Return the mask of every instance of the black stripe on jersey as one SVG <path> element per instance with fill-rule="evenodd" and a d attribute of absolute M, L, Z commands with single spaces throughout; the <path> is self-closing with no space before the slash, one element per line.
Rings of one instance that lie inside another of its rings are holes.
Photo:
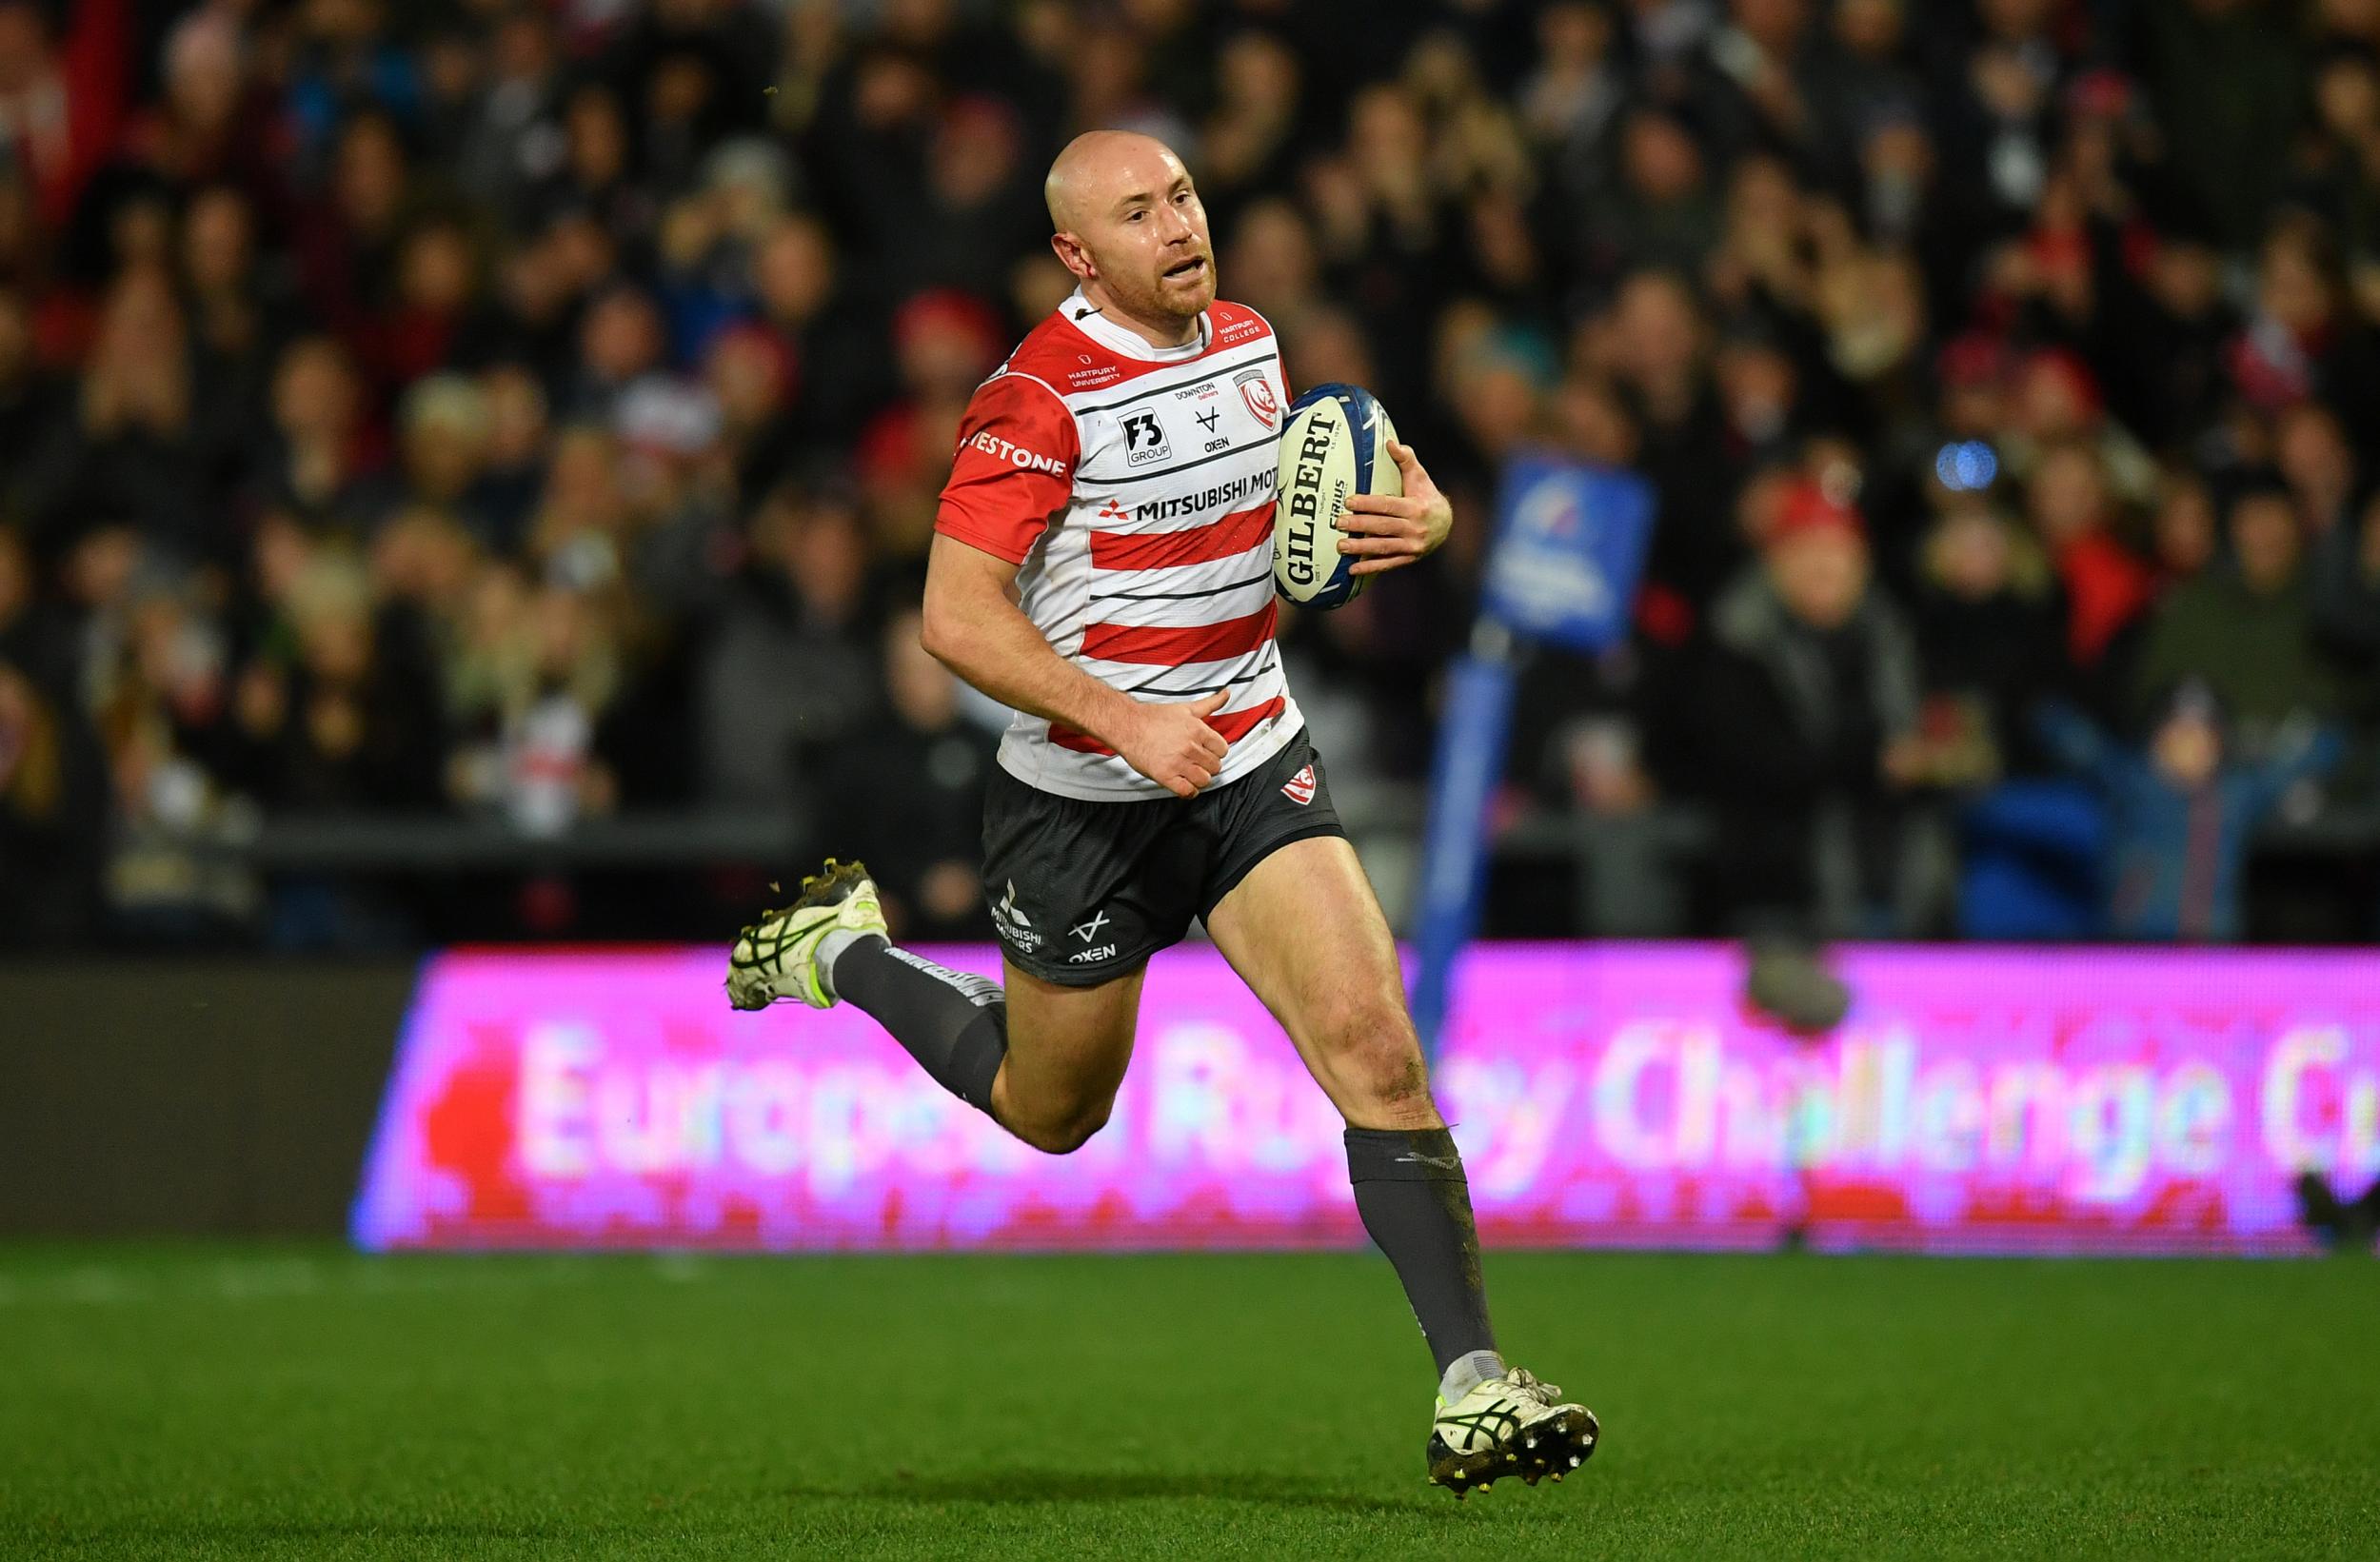
<path fill-rule="evenodd" d="M 1143 472 L 1108 476 L 1078 472 L 1077 481 L 1110 486 L 1139 483 L 1173 475 L 1218 461 L 1249 454 L 1259 448 L 1257 442 L 1249 442 L 1170 466 Z"/>
<path fill-rule="evenodd" d="M 1259 356 L 1209 366 L 1202 372 L 1184 379 L 1139 388 L 1129 395 L 1118 399 L 1070 409 L 1078 417 L 1132 404 L 1145 398 L 1260 365 L 1275 362 L 1279 353 L 1276 350 Z"/>
<path fill-rule="evenodd" d="M 1165 688 L 1158 686 L 1161 679 L 1121 691 L 1133 696 L 1146 695 L 1194 698 L 1257 681 L 1273 671 L 1277 663 L 1275 658 L 1268 655 L 1265 662 L 1255 670 L 1213 684 L 1184 688 Z M 1265 649 L 1269 652 L 1275 648 L 1269 644 Z"/>
<path fill-rule="evenodd" d="M 1271 580 L 1270 570 L 1264 574 L 1242 581 L 1200 590 L 1173 591 L 1113 592 L 1092 591 L 1091 596 L 1096 601 L 1195 600 L 1244 589 Z"/>

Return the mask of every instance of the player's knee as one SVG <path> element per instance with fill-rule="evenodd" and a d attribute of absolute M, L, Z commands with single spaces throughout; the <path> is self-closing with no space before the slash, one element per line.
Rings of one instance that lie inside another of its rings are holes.
<path fill-rule="evenodd" d="M 1427 1072 L 1411 1021 L 1400 1005 L 1383 1000 L 1348 1003 L 1328 1017 L 1325 1026 L 1325 1049 L 1341 1092 L 1372 1112 L 1432 1111 Z"/>
<path fill-rule="evenodd" d="M 1408 1033 L 1400 1045 L 1379 1047 L 1364 1058 L 1364 1096 L 1369 1104 L 1395 1123 L 1435 1121 L 1435 1107 L 1424 1063 L 1417 1044 Z"/>

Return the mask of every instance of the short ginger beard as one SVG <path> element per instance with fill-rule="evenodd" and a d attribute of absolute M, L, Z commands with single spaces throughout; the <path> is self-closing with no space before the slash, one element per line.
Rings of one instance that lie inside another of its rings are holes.
<path fill-rule="evenodd" d="M 1189 295 L 1165 288 L 1160 277 L 1120 286 L 1120 274 L 1100 266 L 1097 254 L 1092 255 L 1098 285 L 1120 310 L 1146 322 L 1172 322 L 1186 326 L 1212 305 L 1215 295 L 1216 267 L 1211 252 L 1203 252 L 1207 261 L 1206 287 Z"/>

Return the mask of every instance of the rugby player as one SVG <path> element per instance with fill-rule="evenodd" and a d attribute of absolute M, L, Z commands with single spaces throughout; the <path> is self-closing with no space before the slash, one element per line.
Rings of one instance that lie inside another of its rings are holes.
<path fill-rule="evenodd" d="M 1003 950 L 1004 982 L 951 972 L 890 943 L 875 888 L 859 863 L 829 861 L 791 905 L 744 929 L 732 953 L 727 991 L 735 1007 L 850 1001 L 878 1020 L 938 1082 L 1039 1150 L 1065 1155 L 1104 1124 L 1131 1055 L 1146 961 L 1200 919 L 1218 949 L 1283 1026 L 1346 1124 L 1344 1141 L 1359 1215 L 1398 1273 L 1440 1374 L 1427 1473 L 1460 1495 L 1505 1474 L 1559 1479 L 1594 1452 L 1597 1418 L 1497 1353 L 1461 1157 L 1433 1100 L 1388 925 L 1341 827 L 1277 655 L 1271 553 L 1279 429 L 1290 399 L 1272 328 L 1254 310 L 1219 300 L 1209 227 L 1189 172 L 1165 145 L 1141 135 L 1102 130 L 1064 148 L 1045 181 L 1055 250 L 1080 287 L 973 395 L 939 510 L 924 597 L 923 645 L 967 682 L 1015 710 L 986 798 L 982 881 Z M 1340 546 L 1366 575 L 1411 564 L 1445 541 L 1452 510 L 1410 448 L 1392 444 L 1404 495 L 1355 497 Z"/>

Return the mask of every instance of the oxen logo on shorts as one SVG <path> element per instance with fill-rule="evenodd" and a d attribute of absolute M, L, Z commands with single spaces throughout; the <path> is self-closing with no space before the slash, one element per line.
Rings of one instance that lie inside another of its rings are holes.
<path fill-rule="evenodd" d="M 1301 806 L 1309 805 L 1316 794 L 1317 782 L 1314 766 L 1310 762 L 1281 786 L 1282 793 L 1292 801 Z"/>
<path fill-rule="evenodd" d="M 1250 410 L 1268 430 L 1276 427 L 1279 415 L 1279 403 L 1263 369 L 1259 367 L 1243 371 L 1235 377 L 1235 382 Z"/>

